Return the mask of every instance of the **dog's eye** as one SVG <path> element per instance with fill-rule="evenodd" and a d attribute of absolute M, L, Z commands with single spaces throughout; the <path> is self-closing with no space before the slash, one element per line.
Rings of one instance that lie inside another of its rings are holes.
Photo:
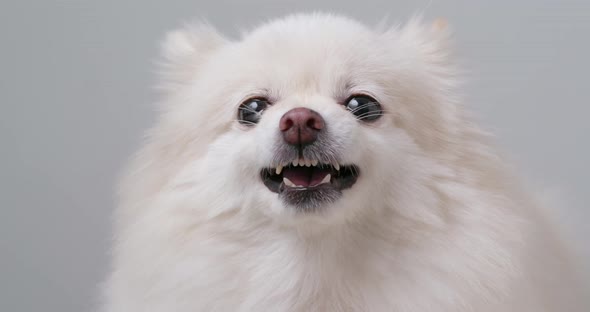
<path fill-rule="evenodd" d="M 371 97 L 364 95 L 354 95 L 349 98 L 345 103 L 346 107 L 351 113 L 355 115 L 358 120 L 369 122 L 373 121 L 381 117 L 383 113 L 381 106 L 376 100 Z"/>
<path fill-rule="evenodd" d="M 238 119 L 239 123 L 246 125 L 251 126 L 255 125 L 259 120 L 263 112 L 269 105 L 268 100 L 263 98 L 253 98 L 247 100 L 241 104 L 238 110 Z"/>

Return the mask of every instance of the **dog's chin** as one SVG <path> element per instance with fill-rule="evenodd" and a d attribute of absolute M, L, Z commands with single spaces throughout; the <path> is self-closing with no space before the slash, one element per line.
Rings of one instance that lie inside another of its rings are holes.
<path fill-rule="evenodd" d="M 302 162 L 300 164 L 294 163 L 284 167 L 268 168 L 261 169 L 261 175 L 262 181 L 269 191 L 278 194 L 280 199 L 286 206 L 295 208 L 296 212 L 307 214 L 317 212 L 321 212 L 323 208 L 337 201 L 342 195 L 343 190 L 353 187 L 356 182 L 359 175 L 359 169 L 356 165 L 321 164 L 308 162 L 306 164 Z"/>

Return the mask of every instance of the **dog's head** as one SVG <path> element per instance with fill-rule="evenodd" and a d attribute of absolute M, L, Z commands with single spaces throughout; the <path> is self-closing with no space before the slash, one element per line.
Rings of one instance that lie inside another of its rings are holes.
<path fill-rule="evenodd" d="M 324 221 L 344 220 L 386 207 L 398 206 L 401 210 L 411 200 L 428 201 L 427 181 L 437 175 L 436 158 L 449 142 L 453 128 L 454 108 L 449 92 L 454 82 L 447 61 L 445 45 L 447 32 L 438 25 L 426 26 L 415 20 L 400 28 L 374 30 L 345 18 L 319 14 L 293 16 L 266 24 L 236 41 L 228 41 L 206 25 L 195 26 L 171 33 L 163 46 L 166 58 L 165 82 L 169 97 L 165 106 L 162 120 L 154 132 L 161 152 L 166 156 L 159 161 L 176 163 L 170 188 L 186 193 L 212 217 L 231 210 L 258 213 L 289 221 L 309 220 Z"/>

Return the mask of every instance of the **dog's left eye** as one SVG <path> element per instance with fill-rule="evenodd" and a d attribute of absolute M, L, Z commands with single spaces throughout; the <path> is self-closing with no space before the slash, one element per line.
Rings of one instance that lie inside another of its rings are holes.
<path fill-rule="evenodd" d="M 250 126 L 257 124 L 263 112 L 269 105 L 268 100 L 263 98 L 254 98 L 247 100 L 241 104 L 238 110 L 238 119 L 239 123 Z"/>
<path fill-rule="evenodd" d="M 373 121 L 381 117 L 383 113 L 381 106 L 375 99 L 369 96 L 365 95 L 354 95 L 349 98 L 345 103 L 346 107 L 351 113 L 355 115 L 357 119 L 362 121 L 369 122 Z"/>

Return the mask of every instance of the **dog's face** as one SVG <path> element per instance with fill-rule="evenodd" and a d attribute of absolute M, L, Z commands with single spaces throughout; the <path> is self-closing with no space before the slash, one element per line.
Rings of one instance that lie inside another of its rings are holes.
<path fill-rule="evenodd" d="M 167 55 L 170 60 L 169 82 L 176 80 L 164 122 L 173 139 L 188 138 L 182 149 L 191 156 L 176 176 L 174 184 L 202 200 L 212 216 L 231 210 L 264 214 L 285 221 L 315 220 L 328 223 L 337 220 L 344 220 L 388 206 L 401 205 L 423 186 L 422 180 L 431 178 L 433 161 L 426 156 L 446 130 L 440 100 L 447 87 L 440 71 L 443 67 L 438 30 L 423 27 L 415 23 L 401 30 L 373 31 L 347 19 L 320 15 L 316 16 L 295 16 L 263 26 L 238 42 L 228 42 L 206 28 L 173 33 L 166 44 Z"/>

